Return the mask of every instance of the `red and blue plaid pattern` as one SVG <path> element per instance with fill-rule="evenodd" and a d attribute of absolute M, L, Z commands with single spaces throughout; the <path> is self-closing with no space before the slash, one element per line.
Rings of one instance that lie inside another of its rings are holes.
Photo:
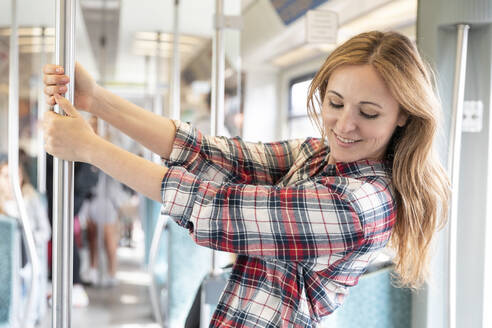
<path fill-rule="evenodd" d="M 329 149 L 318 139 L 297 140 L 264 144 L 260 143 L 246 143 L 238 138 L 206 137 L 186 124 L 176 121 L 177 131 L 173 151 L 167 164 L 170 168 L 162 182 L 163 214 L 169 215 L 181 226 L 188 228 L 195 243 L 213 249 L 235 253 L 239 255 L 211 322 L 210 327 L 315 327 L 322 317 L 331 313 L 343 302 L 349 287 L 357 284 L 359 278 L 380 249 L 387 245 L 396 217 L 396 206 L 387 165 L 379 161 L 362 161 L 347 163 L 327 164 Z"/>

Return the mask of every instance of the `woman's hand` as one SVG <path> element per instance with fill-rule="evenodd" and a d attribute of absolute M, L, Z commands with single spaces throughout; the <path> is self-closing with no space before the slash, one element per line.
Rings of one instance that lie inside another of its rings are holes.
<path fill-rule="evenodd" d="M 67 99 L 55 93 L 54 96 L 55 102 L 63 109 L 67 116 L 60 115 L 52 111 L 45 112 L 43 122 L 43 127 L 45 138 L 45 148 L 48 153 L 59 158 L 70 161 L 78 161 L 89 162 L 91 157 L 91 150 L 96 144 L 99 138 L 90 126 L 75 108 L 71 104 Z"/>
<path fill-rule="evenodd" d="M 74 104 L 76 108 L 86 111 L 91 112 L 94 101 L 95 90 L 97 85 L 92 77 L 80 64 L 76 63 L 75 70 L 75 91 Z M 43 67 L 43 74 L 44 72 L 43 80 L 45 85 L 44 92 L 46 95 L 46 103 L 50 106 L 54 106 L 56 102 L 54 96 L 55 94 L 64 95 L 67 91 L 67 85 L 70 81 L 68 76 L 64 74 L 64 67 L 52 64 L 48 64 Z"/>

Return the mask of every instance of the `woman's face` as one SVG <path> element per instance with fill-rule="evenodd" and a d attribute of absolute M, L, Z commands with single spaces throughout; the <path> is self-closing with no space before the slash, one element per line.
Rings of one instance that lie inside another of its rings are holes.
<path fill-rule="evenodd" d="M 370 65 L 346 65 L 335 70 L 330 77 L 323 102 L 322 111 L 323 123 L 330 147 L 330 156 L 329 163 L 342 162 L 351 162 L 364 159 L 379 160 L 383 158 L 390 139 L 396 127 L 405 125 L 407 115 L 399 110 L 398 104 L 374 68 Z"/>

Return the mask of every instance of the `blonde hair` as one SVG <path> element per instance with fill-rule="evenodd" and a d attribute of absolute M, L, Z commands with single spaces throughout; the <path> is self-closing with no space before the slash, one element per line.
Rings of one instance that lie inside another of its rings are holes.
<path fill-rule="evenodd" d="M 324 138 L 325 134 L 319 113 L 331 73 L 342 65 L 371 65 L 385 82 L 390 91 L 399 104 L 401 110 L 409 115 L 405 126 L 396 128 L 387 148 L 386 157 L 392 164 L 392 182 L 396 195 L 397 217 L 388 246 L 395 250 L 394 269 L 398 277 L 398 285 L 415 289 L 421 287 L 428 277 L 429 252 L 434 234 L 446 224 L 450 191 L 449 179 L 439 160 L 433 145 L 440 120 L 441 108 L 432 71 L 423 61 L 414 45 L 407 37 L 395 32 L 382 32 L 374 31 L 360 34 L 347 41 L 332 52 L 314 78 L 310 86 L 308 97 L 308 112 Z"/>

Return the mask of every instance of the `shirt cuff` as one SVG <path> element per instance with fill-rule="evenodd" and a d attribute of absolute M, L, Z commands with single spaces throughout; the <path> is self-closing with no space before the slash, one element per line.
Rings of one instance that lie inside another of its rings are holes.
<path fill-rule="evenodd" d="M 171 153 L 169 159 L 165 160 L 168 166 L 180 166 L 187 168 L 196 161 L 199 156 L 203 136 L 198 130 L 185 123 L 178 120 L 173 120 L 176 127 L 176 134 Z"/>
<path fill-rule="evenodd" d="M 193 225 L 190 221 L 197 192 L 199 185 L 199 181 L 196 176 L 186 171 L 184 168 L 176 166 L 177 167 L 170 167 L 164 176 L 162 182 L 161 189 L 162 205 L 161 214 L 170 216 L 181 226 L 188 228 L 192 233 Z"/>

